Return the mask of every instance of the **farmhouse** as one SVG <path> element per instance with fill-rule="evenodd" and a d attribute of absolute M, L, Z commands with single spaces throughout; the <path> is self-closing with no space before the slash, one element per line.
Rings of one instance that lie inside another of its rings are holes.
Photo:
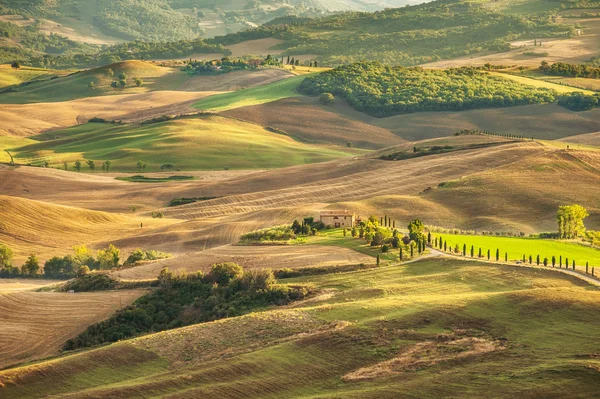
<path fill-rule="evenodd" d="M 346 210 L 341 211 L 324 211 L 320 213 L 320 221 L 326 226 L 331 226 L 336 228 L 343 227 L 354 227 L 357 221 L 355 214 Z"/>

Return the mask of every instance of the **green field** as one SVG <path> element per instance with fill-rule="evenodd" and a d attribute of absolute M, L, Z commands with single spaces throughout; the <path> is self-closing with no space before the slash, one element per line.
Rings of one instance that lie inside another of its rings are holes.
<path fill-rule="evenodd" d="M 234 92 L 210 96 L 194 104 L 194 108 L 206 111 L 222 111 L 247 106 L 262 104 L 300 95 L 296 90 L 300 83 L 304 80 L 304 76 L 288 78 L 268 85 L 245 89 Z"/>
<path fill-rule="evenodd" d="M 74 161 L 80 159 L 84 165 L 82 171 L 90 172 L 83 160 L 96 160 L 96 172 L 100 171 L 101 163 L 106 160 L 112 160 L 111 171 L 126 172 L 135 172 L 137 160 L 141 160 L 147 164 L 145 171 L 160 171 L 160 165 L 169 163 L 181 170 L 200 170 L 277 168 L 294 165 L 318 162 L 359 154 L 365 151 L 341 147 L 328 147 L 303 144 L 287 136 L 270 132 L 257 125 L 215 115 L 209 115 L 144 125 L 125 125 L 98 123 L 90 123 L 63 130 L 54 131 L 31 137 L 37 143 L 14 149 L 15 162 L 20 163 L 42 164 L 46 161 L 53 167 L 62 168 L 64 162 L 68 162 L 70 170 Z"/>
<path fill-rule="evenodd" d="M 9 397 L 30 398 L 79 392 L 91 397 L 133 397 L 142 392 L 149 397 L 234 397 L 231 392 L 241 392 L 248 398 L 425 398 L 594 397 L 600 388 L 600 361 L 596 354 L 600 321 L 596 316 L 600 307 L 600 291 L 574 278 L 547 271 L 469 262 L 453 259 L 429 259 L 401 266 L 391 266 L 359 271 L 282 280 L 289 283 L 312 283 L 324 293 L 290 308 L 269 310 L 244 316 L 167 331 L 38 364 L 0 372 L 3 394 Z"/>
<path fill-rule="evenodd" d="M 43 78 L 47 76 L 56 76 L 57 72 L 64 75 L 65 71 L 55 71 L 39 68 L 31 68 L 23 67 L 19 69 L 14 69 L 7 65 L 2 65 L 0 68 L 0 88 L 13 85 L 16 85 L 33 80 Z"/>
<path fill-rule="evenodd" d="M 557 262 L 561 255 L 563 259 L 568 258 L 570 263 L 575 260 L 577 266 L 585 266 L 586 261 L 591 266 L 600 266 L 600 250 L 574 243 L 557 241 L 558 240 L 503 237 L 489 236 L 455 235 L 432 233 L 433 237 L 441 237 L 447 241 L 449 247 L 454 248 L 457 243 L 462 253 L 463 244 L 467 244 L 467 253 L 472 245 L 475 247 L 475 255 L 476 257 L 480 247 L 485 255 L 488 248 L 491 252 L 491 256 L 495 257 L 496 249 L 500 250 L 501 258 L 503 261 L 505 252 L 508 252 L 508 256 L 510 261 L 522 260 L 524 254 L 528 258 L 531 254 L 535 263 L 536 256 L 539 255 L 541 260 L 546 256 L 550 261 L 552 256 L 556 256 Z"/>

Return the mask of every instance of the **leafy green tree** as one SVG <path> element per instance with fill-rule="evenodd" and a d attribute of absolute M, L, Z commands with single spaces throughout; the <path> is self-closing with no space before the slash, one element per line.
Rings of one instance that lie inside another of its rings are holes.
<path fill-rule="evenodd" d="M 115 90 L 118 88 L 118 82 L 114 81 L 112 81 L 110 86 L 111 86 L 112 89 Z"/>
<path fill-rule="evenodd" d="M 114 76 L 114 72 L 112 68 L 108 68 L 106 71 L 106 76 L 109 78 L 113 78 Z"/>
<path fill-rule="evenodd" d="M 135 84 L 138 88 L 142 86 L 144 83 L 142 79 L 136 78 L 135 80 Z"/>
<path fill-rule="evenodd" d="M 79 161 L 81 160 L 76 160 L 73 167 L 77 172 L 80 172 L 82 165 L 83 164 Z"/>
<path fill-rule="evenodd" d="M 138 160 L 137 164 L 136 165 L 139 172 L 143 172 L 146 168 L 146 164 L 141 160 Z"/>
<path fill-rule="evenodd" d="M 127 81 L 123 79 L 120 79 L 118 83 L 118 86 L 121 88 L 125 88 L 127 85 Z"/>
<path fill-rule="evenodd" d="M 96 163 L 92 160 L 87 160 L 86 163 L 91 171 L 94 172 L 96 167 L 95 164 Z"/>
<path fill-rule="evenodd" d="M 119 81 L 120 80 L 124 80 L 126 81 L 128 76 L 127 75 L 125 72 L 121 72 L 118 76 Z"/>
<path fill-rule="evenodd" d="M 574 239 L 584 234 L 585 228 L 583 221 L 589 214 L 584 207 L 574 204 L 576 205 L 564 206 L 560 206 L 557 212 L 556 217 L 560 238 L 567 239 Z"/>
<path fill-rule="evenodd" d="M 12 261 L 14 254 L 11 248 L 4 244 L 0 243 L 0 270 L 7 268 L 12 266 Z"/>
<path fill-rule="evenodd" d="M 103 162 L 102 167 L 103 172 L 109 172 L 112 162 L 110 160 L 106 160 L 108 161 Z"/>
<path fill-rule="evenodd" d="M 119 263 L 120 255 L 120 250 L 111 243 L 106 249 L 99 250 L 97 253 L 97 261 L 100 269 L 107 270 L 117 267 Z"/>
<path fill-rule="evenodd" d="M 11 66 L 14 69 L 20 69 L 21 65 L 18 61 L 16 61 L 12 63 Z"/>
<path fill-rule="evenodd" d="M 220 286 L 227 286 L 233 280 L 241 278 L 244 273 L 242 267 L 235 263 L 231 262 L 222 263 L 214 264 L 211 269 L 210 273 L 210 277 Z"/>
<path fill-rule="evenodd" d="M 27 275 L 33 277 L 39 274 L 40 270 L 39 260 L 38 259 L 36 255 L 33 254 L 28 257 L 27 261 L 23 264 L 21 271 L 23 275 Z"/>
<path fill-rule="evenodd" d="M 424 226 L 422 222 L 418 219 L 413 219 L 408 225 L 409 236 L 411 240 L 416 241 L 420 240 L 423 234 L 424 228 Z"/>
<path fill-rule="evenodd" d="M 88 84 L 88 88 L 92 89 L 92 91 L 95 87 L 95 83 L 92 81 L 91 80 Z"/>

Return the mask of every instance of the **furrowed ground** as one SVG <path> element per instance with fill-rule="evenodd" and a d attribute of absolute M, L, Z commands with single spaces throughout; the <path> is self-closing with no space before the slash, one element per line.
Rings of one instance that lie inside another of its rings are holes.
<path fill-rule="evenodd" d="M 600 365 L 595 354 L 599 293 L 597 289 L 576 279 L 547 271 L 484 264 L 448 259 L 429 259 L 402 266 L 389 266 L 371 270 L 292 279 L 283 282 L 313 282 L 323 293 L 282 310 L 269 310 L 240 317 L 182 328 L 122 342 L 31 366 L 25 366 L 1 372 L 2 393 L 14 397 L 33 398 L 48 394 L 103 398 L 151 396 L 176 398 L 197 397 L 362 397 L 489 397 L 574 395 L 592 397 L 599 387 Z"/>

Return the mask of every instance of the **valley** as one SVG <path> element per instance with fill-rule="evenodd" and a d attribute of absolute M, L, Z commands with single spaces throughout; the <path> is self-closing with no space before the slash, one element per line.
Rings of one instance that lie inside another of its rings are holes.
<path fill-rule="evenodd" d="M 340 398 L 482 398 L 595 397 L 600 386 L 597 342 L 600 275 L 600 93 L 599 7 L 587 2 L 522 0 L 477 1 L 253 1 L 151 0 L 104 3 L 85 0 L 0 1 L 0 145 L 0 397 L 15 398 Z"/>

